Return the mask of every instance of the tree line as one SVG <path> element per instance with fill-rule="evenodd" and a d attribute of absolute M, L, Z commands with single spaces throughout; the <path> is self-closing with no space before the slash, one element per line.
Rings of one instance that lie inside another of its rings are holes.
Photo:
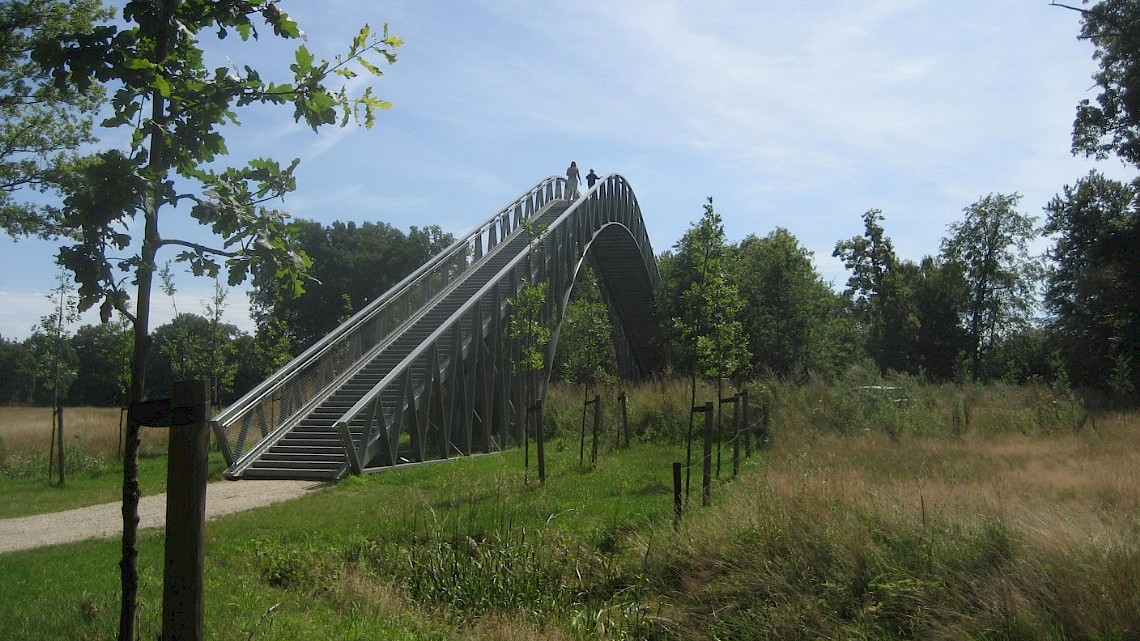
<path fill-rule="evenodd" d="M 661 255 L 663 332 L 675 368 L 736 379 L 758 376 L 802 379 L 810 375 L 834 377 L 853 364 L 864 362 L 882 374 L 903 373 L 934 381 L 962 380 L 1023 382 L 1034 377 L 1131 394 L 1140 380 L 1134 360 L 1140 333 L 1140 200 L 1137 183 L 1120 183 L 1094 172 L 1065 188 L 1046 205 L 1044 223 L 1018 209 L 1018 194 L 988 194 L 964 209 L 962 219 L 949 225 L 938 252 L 913 261 L 900 258 L 886 229 L 886 215 L 874 208 L 863 213 L 864 234 L 837 241 L 833 253 L 851 273 L 844 290 L 836 292 L 815 269 L 811 255 L 787 229 L 779 228 L 762 237 L 751 234 L 738 243 L 726 242 L 720 215 L 710 206 L 672 250 Z M 718 339 L 723 348 L 711 355 L 701 344 L 734 324 L 740 328 Z M 1030 252 L 1031 242 L 1043 233 L 1052 239 L 1043 256 Z M 729 364 L 727 371 L 705 372 L 703 363 Z M 711 274 L 703 274 L 700 265 L 718 261 Z M 705 298 L 693 298 L 694 286 Z"/>
<path fill-rule="evenodd" d="M 454 242 L 453 237 L 436 226 L 401 231 L 385 223 L 333 223 L 327 227 L 315 221 L 299 220 L 301 245 L 315 263 L 303 295 L 288 298 L 271 286 L 255 285 L 249 294 L 254 312 L 255 330 L 250 334 L 222 320 L 229 291 L 216 281 L 213 295 L 195 311 L 175 309 L 175 318 L 151 331 L 152 346 L 147 366 L 147 397 L 168 397 L 173 381 L 205 376 L 215 381 L 214 399 L 223 405 L 232 402 L 415 269 Z M 132 328 L 123 318 L 72 329 L 70 322 L 56 310 L 41 319 L 28 338 L 20 342 L 0 337 L 0 404 L 50 405 L 57 390 L 66 406 L 117 406 L 125 403 L 130 371 Z M 53 301 L 64 298 L 63 310 L 75 307 L 74 294 L 64 280 L 51 294 Z M 163 293 L 173 296 L 175 291 L 168 264 L 159 272 Z"/>

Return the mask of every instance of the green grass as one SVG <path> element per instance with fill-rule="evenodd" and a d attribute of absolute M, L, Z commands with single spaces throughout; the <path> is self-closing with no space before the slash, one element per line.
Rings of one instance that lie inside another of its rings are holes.
<path fill-rule="evenodd" d="M 64 485 L 58 485 L 58 477 L 49 478 L 44 464 L 42 473 L 34 476 L 21 475 L 15 478 L 0 478 L 0 518 L 10 518 L 55 512 L 104 503 L 122 501 L 122 465 L 118 463 L 103 463 L 87 470 L 74 470 L 68 473 Z M 139 478 L 141 493 L 145 496 L 165 492 L 167 476 L 166 456 L 148 455 L 139 458 Z M 210 479 L 218 479 L 225 466 L 224 460 L 219 453 L 213 451 L 210 455 Z"/>
<path fill-rule="evenodd" d="M 386 588 L 375 576 L 394 559 L 416 560 L 411 567 L 427 568 L 434 558 L 459 562 L 467 555 L 445 557 L 447 548 L 457 541 L 486 541 L 489 557 L 502 557 L 529 544 L 540 546 L 530 560 L 547 559 L 554 546 L 563 551 L 550 581 L 562 581 L 561 572 L 583 558 L 617 559 L 630 534 L 672 517 L 671 464 L 677 448 L 650 446 L 608 454 L 594 470 L 578 469 L 576 450 L 551 447 L 547 484 L 542 486 L 524 474 L 521 450 L 389 471 L 356 479 L 292 502 L 211 521 L 207 527 L 207 635 L 211 638 L 245 638 L 267 611 L 254 638 L 455 638 L 455 623 L 417 616 L 404 601 L 406 594 L 443 594 L 420 576 L 420 592 L 405 583 Z M 8 639 L 111 638 L 116 624 L 118 546 L 116 541 L 94 541 L 6 555 L 0 590 L 0 629 L 14 631 Z M 139 567 L 142 581 L 140 628 L 142 639 L 159 631 L 161 533 L 143 532 Z M 395 611 L 387 614 L 365 611 L 357 602 L 375 590 L 392 590 Z M 469 594 L 481 591 L 475 580 L 494 581 L 494 575 L 467 572 Z M 515 576 L 531 566 L 503 564 Z M 93 604 L 101 614 L 88 617 L 83 603 Z M 369 577 L 345 586 L 345 574 Z"/>
<path fill-rule="evenodd" d="M 674 436 L 685 428 L 688 399 L 684 384 L 631 390 L 631 415 L 637 418 L 633 448 L 618 450 L 610 427 L 596 469 L 578 466 L 579 392 L 567 391 L 568 404 L 552 412 L 559 438 L 548 443 L 548 483 L 539 485 L 521 450 L 405 468 L 352 479 L 301 499 L 211 521 L 207 526 L 207 637 L 217 639 L 660 639 L 843 639 L 1110 640 L 1140 638 L 1140 421 L 1135 413 L 1083 415 L 1085 409 L 1045 388 L 924 387 L 900 380 L 907 401 L 859 396 L 860 380 L 839 385 L 755 386 L 753 399 L 767 398 L 773 408 L 770 446 L 746 462 L 738 479 L 725 477 L 714 486 L 712 508 L 689 507 L 681 531 L 672 530 L 671 462 L 685 456 Z M 5 555 L 0 560 L 0 627 L 10 639 L 113 639 L 117 624 L 119 543 L 102 540 Z M 139 638 L 154 638 L 160 629 L 161 531 L 141 535 Z M 841 410 L 858 414 L 855 424 Z"/>

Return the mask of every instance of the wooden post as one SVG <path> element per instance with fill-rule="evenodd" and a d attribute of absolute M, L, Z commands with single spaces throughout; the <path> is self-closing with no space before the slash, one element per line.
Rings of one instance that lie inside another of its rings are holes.
<path fill-rule="evenodd" d="M 710 506 L 711 492 L 713 436 L 713 402 L 707 401 L 704 407 L 705 418 L 704 423 L 704 440 L 703 463 L 702 486 L 702 506 Z"/>
<path fill-rule="evenodd" d="M 679 530 L 681 524 L 683 507 L 681 474 L 682 466 L 681 462 L 674 462 L 672 466 L 673 478 L 674 502 L 674 529 Z"/>
<path fill-rule="evenodd" d="M 629 449 L 630 443 L 630 435 L 628 419 L 627 402 L 627 396 L 624 391 L 619 394 L 619 400 L 621 405 L 622 423 L 622 431 L 624 438 L 624 447 Z"/>
<path fill-rule="evenodd" d="M 581 468 L 584 462 L 585 425 L 586 417 L 586 410 L 591 404 L 588 398 L 588 385 L 584 391 L 584 396 L 582 408 L 582 414 L 580 430 L 580 457 L 579 464 Z"/>
<path fill-rule="evenodd" d="M 204 530 L 209 437 L 208 422 L 211 404 L 208 380 L 174 382 L 172 402 L 173 416 L 169 440 L 162 640 L 199 641 L 203 638 L 204 592 Z"/>
<path fill-rule="evenodd" d="M 540 484 L 544 484 L 546 479 L 545 468 L 544 443 L 543 416 L 543 400 L 539 399 L 535 404 L 534 409 L 536 432 L 536 438 L 538 465 L 538 476 Z"/>
<path fill-rule="evenodd" d="M 740 442 L 741 438 L 740 427 L 740 406 L 739 408 L 740 395 L 739 394 L 734 398 L 733 407 L 732 423 L 733 437 L 733 471 L 732 473 L 734 478 L 738 475 L 740 466 Z"/>
<path fill-rule="evenodd" d="M 602 403 L 600 395 L 595 395 L 594 401 L 594 409 L 593 432 L 591 465 L 595 466 L 597 461 L 599 444 L 599 437 L 601 418 L 601 413 Z"/>
<path fill-rule="evenodd" d="M 747 389 L 740 391 L 742 410 L 742 429 L 745 439 L 745 449 L 746 457 L 750 457 L 752 452 L 751 426 L 749 420 L 748 395 Z"/>
<path fill-rule="evenodd" d="M 58 440 L 59 474 L 59 484 L 64 486 L 66 478 L 66 460 L 64 430 L 64 408 L 60 406 L 56 408 L 56 413 L 58 424 Z"/>

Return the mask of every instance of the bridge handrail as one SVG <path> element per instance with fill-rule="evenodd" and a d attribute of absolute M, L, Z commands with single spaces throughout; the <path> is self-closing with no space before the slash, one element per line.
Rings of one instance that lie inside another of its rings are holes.
<path fill-rule="evenodd" d="M 400 379 L 411 364 L 429 354 L 433 343 L 444 339 L 463 319 L 469 315 L 476 304 L 489 296 L 491 291 L 499 286 L 500 278 L 516 270 L 532 249 L 526 247 L 500 269 L 497 276 L 492 278 L 458 308 L 382 379 L 378 382 L 335 422 L 336 429 L 347 436 L 347 426 L 372 404 L 376 402 L 388 387 L 400 384 Z M 583 198 L 572 203 L 549 227 L 544 234 L 543 243 L 552 242 L 550 232 L 579 216 L 588 215 L 586 211 L 592 199 L 608 199 L 624 198 L 631 194 L 630 186 L 623 176 L 611 173 L 585 193 Z M 632 219 L 620 221 L 627 225 L 640 246 L 648 265 L 656 269 L 656 263 L 640 213 L 635 204 L 635 210 L 620 209 L 620 213 Z M 345 451 L 348 457 L 357 459 L 349 465 L 362 466 L 365 462 L 360 459 L 362 451 Z M 357 447 L 367 447 L 368 443 L 360 443 Z M 636 212 L 636 224 L 632 224 Z M 549 247 L 544 252 L 550 254 Z"/>
<path fill-rule="evenodd" d="M 553 200 L 562 198 L 566 182 L 564 177 L 549 176 L 476 226 L 458 240 L 355 314 L 329 334 L 307 349 L 213 419 L 223 454 L 230 466 L 245 453 L 248 433 L 255 421 L 260 429 L 254 444 L 323 393 L 329 385 L 346 374 L 366 353 L 417 314 L 426 303 L 439 295 L 476 265 L 482 256 L 518 230 L 520 222 Z M 231 440 L 229 432 L 234 425 L 240 425 L 236 438 Z"/>

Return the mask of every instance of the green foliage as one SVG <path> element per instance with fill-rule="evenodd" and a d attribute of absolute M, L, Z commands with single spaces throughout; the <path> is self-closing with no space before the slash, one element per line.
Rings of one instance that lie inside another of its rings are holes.
<path fill-rule="evenodd" d="M 117 317 L 105 324 L 80 326 L 70 341 L 78 362 L 77 378 L 71 387 L 68 401 L 69 405 L 94 406 L 124 406 L 130 375 L 131 336 L 129 322 L 121 317 Z"/>
<path fill-rule="evenodd" d="M 914 369 L 913 354 L 919 325 L 912 294 L 912 283 L 906 278 L 904 269 L 894 252 L 893 244 L 880 224 L 884 217 L 879 209 L 871 209 L 863 214 L 865 234 L 836 244 L 833 256 L 841 258 L 846 268 L 851 271 L 845 294 L 853 300 L 854 316 L 865 332 L 867 351 L 871 354 L 882 373 L 893 371 L 905 372 Z"/>
<path fill-rule="evenodd" d="M 1045 303 L 1054 316 L 1052 323 L 1070 371 L 1077 375 L 1077 384 L 1105 386 L 1112 377 L 1118 376 L 1121 363 L 1135 353 L 1140 339 L 1140 261 L 1135 250 L 1140 244 L 1140 201 L 1137 197 L 1137 186 L 1108 179 L 1098 173 L 1092 172 L 1071 187 L 1067 186 L 1046 205 L 1047 219 L 1041 232 L 1055 236 L 1049 255 L 1053 264 L 1047 276 Z M 1123 375 L 1131 378 L 1132 387 L 1140 383 L 1140 371 Z"/>
<path fill-rule="evenodd" d="M 744 303 L 733 275 L 738 267 L 725 239 L 722 217 L 716 213 L 710 196 L 701 219 L 692 225 L 675 247 L 677 254 L 677 267 L 668 272 L 679 277 L 672 285 L 676 293 L 671 298 L 677 306 L 668 310 L 675 314 L 672 319 L 678 349 L 695 372 L 706 378 L 741 378 L 747 370 L 751 357 L 741 317 Z"/>
<path fill-rule="evenodd" d="M 543 312 L 547 302 L 549 285 L 545 280 L 533 281 L 528 280 L 535 272 L 535 263 L 542 262 L 542 241 L 547 231 L 546 226 L 536 225 L 531 220 L 524 220 L 521 225 L 530 247 L 527 256 L 526 280 L 518 292 L 510 298 L 511 311 L 507 326 L 507 334 L 519 343 L 520 354 L 513 364 L 516 372 L 540 372 L 546 367 L 546 348 L 552 337 L 552 331 Z"/>
<path fill-rule="evenodd" d="M 965 209 L 964 221 L 948 225 L 949 236 L 942 242 L 942 255 L 947 261 L 959 265 L 968 288 L 968 301 L 964 310 L 964 321 L 970 340 L 972 374 L 976 380 L 982 376 L 984 362 L 1001 337 L 1027 325 L 1035 304 L 1035 293 L 1042 274 L 1041 262 L 1030 254 L 1029 244 L 1036 237 L 1035 218 L 1015 211 L 1021 195 L 989 194 Z"/>
<path fill-rule="evenodd" d="M 779 377 L 801 377 L 810 371 L 832 373 L 840 366 L 841 346 L 836 344 L 839 299 L 814 268 L 811 252 L 800 246 L 796 238 L 784 228 L 778 228 L 764 237 L 748 236 L 738 245 L 739 267 L 734 276 L 745 305 L 741 312 L 744 326 L 752 352 L 751 372 L 770 373 Z"/>
<path fill-rule="evenodd" d="M 297 245 L 313 262 L 304 293 L 297 297 L 285 295 L 271 283 L 255 283 L 251 296 L 251 307 L 258 330 L 259 345 L 272 354 L 274 345 L 287 344 L 286 353 L 297 354 L 336 328 L 341 321 L 382 295 L 395 284 L 454 242 L 452 235 L 444 232 L 437 226 L 412 227 L 405 233 L 383 222 L 346 223 L 337 221 L 326 227 L 315 221 L 298 220 L 294 223 Z"/>
<path fill-rule="evenodd" d="M 92 119 L 98 110 L 104 94 L 101 86 L 91 86 L 79 92 L 53 85 L 48 74 L 31 60 L 30 52 L 37 47 L 58 40 L 64 33 L 91 28 L 92 22 L 109 17 L 111 12 L 98 0 L 61 1 L 57 0 L 7 0 L 0 4 L 0 168 L 0 229 L 13 236 L 54 234 L 56 229 L 38 224 L 52 210 L 44 205 L 37 205 L 29 191 L 47 192 L 55 189 L 72 169 L 74 151 L 83 144 L 93 142 Z"/>
<path fill-rule="evenodd" d="M 567 307 L 558 340 L 556 362 L 560 363 L 563 380 L 580 383 L 607 382 L 612 379 L 617 369 L 614 348 L 614 331 L 608 306 L 602 299 L 593 270 L 588 270 L 575 285 L 574 294 Z"/>
<path fill-rule="evenodd" d="M 43 452 L 37 453 L 26 453 L 5 458 L 0 451 L 0 477 L 8 479 L 42 479 L 48 477 L 49 463 L 47 454 Z M 77 476 L 82 475 L 92 478 L 99 478 L 107 470 L 107 463 L 103 458 L 88 451 L 79 440 L 72 439 L 65 449 L 66 467 L 70 482 Z"/>
<path fill-rule="evenodd" d="M 924 257 L 920 264 L 904 263 L 903 271 L 912 282 L 910 289 L 913 295 L 914 309 L 918 322 L 911 373 L 921 372 L 932 381 L 946 381 L 954 379 L 956 366 L 960 356 L 968 351 L 969 340 L 961 321 L 968 294 L 968 290 L 959 265 L 935 257 Z"/>
<path fill-rule="evenodd" d="M 1080 38 L 1092 43 L 1099 68 L 1093 77 L 1099 92 L 1094 101 L 1085 98 L 1078 104 L 1072 134 L 1072 149 L 1074 153 L 1081 153 L 1103 159 L 1114 153 L 1129 163 L 1140 164 L 1140 56 L 1140 6 L 1133 0 L 1104 0 L 1094 3 L 1086 9 L 1078 9 L 1082 15 Z"/>
<path fill-rule="evenodd" d="M 37 403 L 58 406 L 67 395 L 70 387 L 77 375 L 78 362 L 65 328 L 78 319 L 74 294 L 64 276 L 60 273 L 57 286 L 48 297 L 54 308 L 50 314 L 41 318 L 30 337 L 25 342 L 17 363 L 20 374 L 24 381 L 22 386 L 30 386 L 31 392 L 29 400 Z"/>
<path fill-rule="evenodd" d="M 315 130 L 342 115 L 342 127 L 351 115 L 371 127 L 376 109 L 387 107 L 367 89 L 358 97 L 326 86 L 335 74 L 347 81 L 356 68 L 377 76 L 380 68 L 366 59 L 375 54 L 391 63 L 401 42 L 385 30 L 377 37 L 365 25 L 342 58 L 319 61 L 300 44 L 289 68 L 291 79 L 270 80 L 248 65 L 206 69 L 203 40 L 212 32 L 221 41 L 232 28 L 243 40 L 260 35 L 253 21 L 260 18 L 277 38 L 302 38 L 300 27 L 271 1 L 215 2 L 207 0 L 130 0 L 123 5 L 121 21 L 77 30 L 38 44 L 33 56 L 51 75 L 57 88 L 83 90 L 107 84 L 113 96 L 103 126 L 122 129 L 130 137 L 126 150 L 103 151 L 81 165 L 76 179 L 61 190 L 66 194 L 62 209 L 40 218 L 37 233 L 59 233 L 73 243 L 60 249 L 59 262 L 75 274 L 81 310 L 98 305 L 104 322 L 117 310 L 132 321 L 135 336 L 129 403 L 143 400 L 149 351 L 150 307 L 158 254 L 162 249 L 179 248 L 176 260 L 187 263 L 192 273 L 217 278 L 223 270 L 231 287 L 251 276 L 256 283 L 273 283 L 297 295 L 311 261 L 295 245 L 287 215 L 263 204 L 293 190 L 296 158 L 285 168 L 272 159 L 254 158 L 243 167 L 215 169 L 227 152 L 222 127 L 238 123 L 238 109 L 261 105 L 293 105 L 294 118 Z M 137 586 L 133 517 L 137 509 L 137 473 L 138 425 L 130 420 L 126 434 L 123 497 L 122 607 L 119 637 L 124 641 L 133 638 Z M 162 235 L 160 212 L 190 204 L 189 215 L 216 236 L 217 246 Z M 136 291 L 133 311 L 123 282 L 129 279 Z"/>

